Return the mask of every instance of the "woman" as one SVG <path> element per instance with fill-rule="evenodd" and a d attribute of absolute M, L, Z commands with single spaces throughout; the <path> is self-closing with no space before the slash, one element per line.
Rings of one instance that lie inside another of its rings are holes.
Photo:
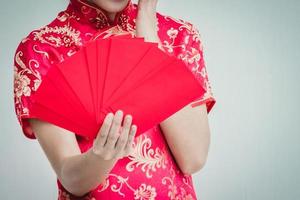
<path fill-rule="evenodd" d="M 198 31 L 191 23 L 156 12 L 157 0 L 139 0 L 137 5 L 128 0 L 70 0 L 68 7 L 57 15 L 51 23 L 31 32 L 20 43 L 15 54 L 15 65 L 14 90 L 15 110 L 25 136 L 31 139 L 37 139 L 40 144 L 57 176 L 58 194 L 58 200 L 82 199 L 86 200 L 111 199 L 197 199 L 191 175 L 199 170 L 204 166 L 208 153 L 210 133 L 207 116 L 215 103 L 204 64 L 202 46 Z M 140 37 L 144 37 L 146 41 L 157 43 L 162 50 L 171 55 L 182 59 L 206 90 L 205 95 L 185 107 L 164 121 L 137 137 L 133 137 L 138 127 L 132 123 L 132 115 L 123 116 L 122 110 L 108 114 L 99 130 L 97 137 L 92 141 L 54 125 L 38 119 L 31 115 L 29 107 L 32 97 L 35 93 L 52 63 L 61 61 L 70 56 L 88 41 L 94 38 L 104 38 L 127 33 Z"/>

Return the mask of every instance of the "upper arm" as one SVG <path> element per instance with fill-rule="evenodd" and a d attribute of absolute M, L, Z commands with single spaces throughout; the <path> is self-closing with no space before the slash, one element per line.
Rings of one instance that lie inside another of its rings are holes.
<path fill-rule="evenodd" d="M 53 169 L 59 178 L 61 170 L 63 161 L 67 157 L 80 154 L 81 152 L 77 142 L 75 134 L 69 131 L 47 122 L 36 119 L 28 119 L 35 136 L 47 157 Z"/>

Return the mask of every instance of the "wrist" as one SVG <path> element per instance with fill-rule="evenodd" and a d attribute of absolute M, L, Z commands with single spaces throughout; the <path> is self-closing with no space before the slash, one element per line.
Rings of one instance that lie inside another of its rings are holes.
<path fill-rule="evenodd" d="M 115 164 L 113 163 L 117 162 L 118 159 L 117 158 L 113 158 L 108 160 L 104 159 L 96 150 L 95 148 L 91 147 L 86 153 L 86 157 L 89 157 L 87 158 L 96 162 L 99 162 L 109 164 Z"/>

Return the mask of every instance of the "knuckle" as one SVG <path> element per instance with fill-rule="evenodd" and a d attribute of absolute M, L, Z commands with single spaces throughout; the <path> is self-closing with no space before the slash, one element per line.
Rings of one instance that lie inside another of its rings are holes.
<path fill-rule="evenodd" d="M 109 135 L 108 139 L 112 141 L 117 139 L 118 136 L 116 134 L 112 134 L 110 135 Z"/>
<path fill-rule="evenodd" d="M 132 140 L 134 137 L 135 134 L 132 130 L 129 135 L 130 140 Z"/>
<path fill-rule="evenodd" d="M 126 139 L 125 138 L 121 138 L 120 140 L 119 138 L 119 143 L 123 145 L 126 143 Z"/>
<path fill-rule="evenodd" d="M 110 126 L 110 122 L 108 121 L 104 121 L 102 125 L 103 128 L 108 128 Z"/>
<path fill-rule="evenodd" d="M 125 146 L 126 149 L 130 149 L 132 145 L 131 141 L 128 141 L 126 144 L 126 148 Z"/>
<path fill-rule="evenodd" d="M 132 131 L 131 129 L 130 134 L 132 137 L 135 133 L 135 131 L 133 130 Z"/>
<path fill-rule="evenodd" d="M 121 124 L 121 120 L 115 120 L 114 123 L 115 126 L 120 126 Z"/>
<path fill-rule="evenodd" d="M 117 120 L 114 120 L 111 126 L 114 128 L 120 126 L 118 125 L 121 123 L 117 122 Z"/>
<path fill-rule="evenodd" d="M 107 119 L 103 121 L 103 125 L 106 126 L 108 126 L 110 123 L 111 122 Z"/>
<path fill-rule="evenodd" d="M 104 138 L 108 135 L 107 134 L 106 132 L 102 132 L 100 135 L 101 138 Z"/>
<path fill-rule="evenodd" d="M 122 134 L 128 134 L 129 130 L 129 127 L 125 126 L 123 128 Z"/>
<path fill-rule="evenodd" d="M 137 130 L 135 127 L 131 132 L 131 135 L 134 136 L 136 134 Z"/>
<path fill-rule="evenodd" d="M 131 136 L 129 135 L 127 142 L 127 144 L 130 144 L 132 141 L 133 140 Z"/>
<path fill-rule="evenodd" d="M 101 156 L 102 154 L 102 150 L 98 148 L 94 147 L 93 146 L 92 152 L 97 155 Z"/>
<path fill-rule="evenodd" d="M 128 137 L 127 143 L 125 144 L 130 145 L 132 142 L 132 137 Z"/>

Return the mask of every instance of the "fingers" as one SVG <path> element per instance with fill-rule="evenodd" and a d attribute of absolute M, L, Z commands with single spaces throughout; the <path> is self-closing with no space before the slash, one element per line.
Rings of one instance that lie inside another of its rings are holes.
<path fill-rule="evenodd" d="M 140 9 L 144 10 L 144 9 L 148 11 L 156 11 L 157 3 L 159 1 L 155 0 L 139 0 L 138 3 L 138 7 L 139 11 Z"/>
<path fill-rule="evenodd" d="M 138 13 L 136 19 L 136 36 L 139 37 L 143 37 L 146 42 L 158 42 L 159 37 L 158 36 L 157 31 L 158 33 L 158 25 L 156 9 L 157 0 L 139 0 L 138 7 Z"/>
<path fill-rule="evenodd" d="M 159 0 L 139 0 L 138 3 L 139 6 L 147 5 L 148 6 L 156 6 L 158 1 Z"/>
<path fill-rule="evenodd" d="M 137 127 L 136 125 L 132 125 L 130 129 L 126 145 L 125 146 L 124 151 L 125 155 L 127 155 L 131 153 L 132 151 L 132 146 L 136 132 L 137 132 Z"/>
<path fill-rule="evenodd" d="M 115 115 L 110 129 L 109 133 L 107 137 L 106 143 L 104 144 L 105 148 L 112 149 L 116 148 L 115 147 L 115 144 L 119 136 L 120 127 L 122 122 L 123 116 L 123 112 L 120 110 L 118 110 Z"/>
<path fill-rule="evenodd" d="M 112 113 L 107 114 L 103 122 L 100 130 L 93 144 L 93 152 L 98 156 L 105 160 L 115 159 L 126 156 L 131 153 L 132 149 L 132 145 L 137 128 L 137 126 L 132 124 L 132 120 L 133 120 L 131 115 L 126 115 L 122 125 L 123 112 L 120 110 L 118 110 L 115 115 Z"/>
<path fill-rule="evenodd" d="M 128 137 L 132 121 L 132 119 L 131 115 L 126 115 L 122 129 L 121 134 L 118 139 L 115 147 L 116 153 L 116 157 L 122 156 L 123 150 L 128 140 Z"/>
<path fill-rule="evenodd" d="M 113 113 L 108 113 L 110 114 L 107 114 L 100 129 L 98 134 L 94 142 L 96 144 L 94 145 L 100 146 L 104 146 L 105 143 L 107 139 L 107 137 L 109 133 L 112 121 L 113 121 L 114 115 Z"/>

